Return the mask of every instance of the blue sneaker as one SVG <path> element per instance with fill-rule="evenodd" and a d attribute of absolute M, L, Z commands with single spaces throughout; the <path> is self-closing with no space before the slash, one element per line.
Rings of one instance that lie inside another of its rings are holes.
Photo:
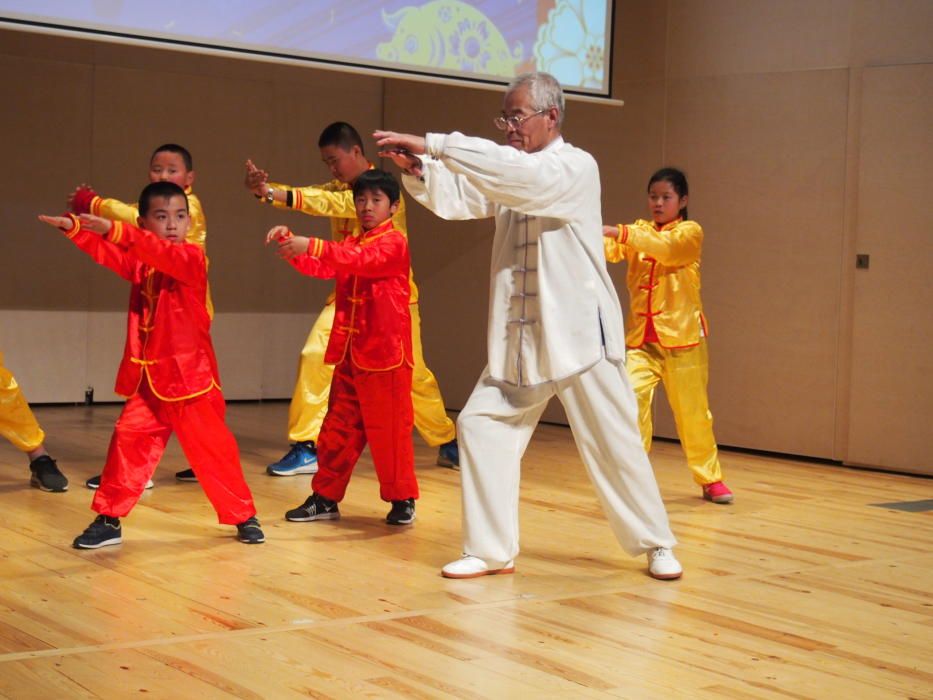
<path fill-rule="evenodd" d="M 451 468 L 455 470 L 459 470 L 459 450 L 457 440 L 455 439 L 440 446 L 436 463 L 439 466 Z"/>
<path fill-rule="evenodd" d="M 313 441 L 295 442 L 288 453 L 278 462 L 271 464 L 267 467 L 267 474 L 275 476 L 290 476 L 304 474 L 315 474 L 318 470 L 316 447 Z"/>

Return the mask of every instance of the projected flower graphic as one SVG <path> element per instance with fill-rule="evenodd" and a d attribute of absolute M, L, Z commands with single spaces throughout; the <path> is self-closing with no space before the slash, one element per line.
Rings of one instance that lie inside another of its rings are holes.
<path fill-rule="evenodd" d="M 540 27 L 534 49 L 538 69 L 552 73 L 562 84 L 596 88 L 602 88 L 604 78 L 605 34 L 605 3 L 601 0 L 558 0 L 555 8 L 549 12 L 547 23 Z"/>
<path fill-rule="evenodd" d="M 394 31 L 393 40 L 378 44 L 377 57 L 382 60 L 424 67 L 433 67 L 508 77 L 514 75 L 523 52 L 520 42 L 511 51 L 506 40 L 493 21 L 479 10 L 460 0 L 434 0 L 419 6 L 407 6 L 391 13 L 383 11 L 383 22 Z"/>

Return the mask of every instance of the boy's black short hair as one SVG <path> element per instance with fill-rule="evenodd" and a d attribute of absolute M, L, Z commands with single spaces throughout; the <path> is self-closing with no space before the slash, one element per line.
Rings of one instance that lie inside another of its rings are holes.
<path fill-rule="evenodd" d="M 361 153 L 364 153 L 363 143 L 359 134 L 353 126 L 345 122 L 334 122 L 326 127 L 321 133 L 318 142 L 318 147 L 322 148 L 326 146 L 337 146 L 346 151 L 350 151 L 353 146 L 359 146 Z"/>
<path fill-rule="evenodd" d="M 400 187 L 398 182 L 394 176 L 387 172 L 379 169 L 371 169 L 363 172 L 354 182 L 352 188 L 354 198 L 367 191 L 381 191 L 388 197 L 391 203 L 395 203 L 399 201 L 400 197 Z"/>
<path fill-rule="evenodd" d="M 175 196 L 181 196 L 185 201 L 186 211 L 188 208 L 188 201 L 184 191 L 181 187 L 174 183 L 166 181 L 158 181 L 149 184 L 144 188 L 140 194 L 138 202 L 138 212 L 141 217 L 147 216 L 150 210 L 151 204 L 151 200 L 155 198 L 164 198 L 169 199 Z"/>
<path fill-rule="evenodd" d="M 158 153 L 165 152 L 175 153 L 181 156 L 185 165 L 186 170 L 191 171 L 193 170 L 193 160 L 189 151 L 182 146 L 172 143 L 168 143 L 160 146 L 154 150 L 150 158 L 150 162 Z"/>

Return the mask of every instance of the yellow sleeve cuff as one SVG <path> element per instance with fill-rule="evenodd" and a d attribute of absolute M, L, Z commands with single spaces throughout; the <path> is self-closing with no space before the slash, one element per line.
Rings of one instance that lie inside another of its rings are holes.
<path fill-rule="evenodd" d="M 81 227 L 80 223 L 77 217 L 69 213 L 68 216 L 71 220 L 72 224 L 68 231 L 64 231 L 64 235 L 70 239 L 73 238 L 80 231 Z"/>
<path fill-rule="evenodd" d="M 123 237 L 124 237 L 123 222 L 117 221 L 113 221 L 110 230 L 107 234 L 108 239 L 115 244 L 120 242 Z"/>

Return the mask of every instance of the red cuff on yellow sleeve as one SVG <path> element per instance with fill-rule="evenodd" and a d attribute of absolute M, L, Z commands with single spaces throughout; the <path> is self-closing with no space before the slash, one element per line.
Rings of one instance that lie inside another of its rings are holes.
<path fill-rule="evenodd" d="M 301 210 L 303 205 L 303 197 L 301 191 L 297 189 L 291 190 L 292 196 L 291 198 L 292 202 L 292 208 L 296 210 Z"/>
<path fill-rule="evenodd" d="M 92 199 L 89 207 L 90 213 L 96 216 L 100 216 L 100 211 L 103 200 L 100 196 L 95 195 Z"/>
<path fill-rule="evenodd" d="M 618 242 L 621 244 L 626 244 L 628 237 L 628 229 L 627 225 L 618 224 L 619 231 Z"/>

